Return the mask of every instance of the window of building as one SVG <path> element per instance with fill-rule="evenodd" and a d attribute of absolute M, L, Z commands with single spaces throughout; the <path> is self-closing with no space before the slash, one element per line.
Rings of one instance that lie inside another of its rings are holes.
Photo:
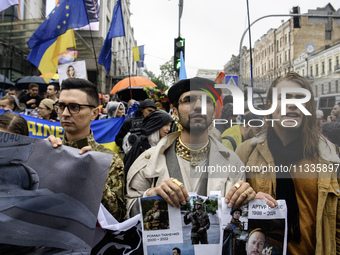
<path fill-rule="evenodd" d="M 331 31 L 325 31 L 325 40 L 331 40 Z"/>
<path fill-rule="evenodd" d="M 280 39 L 280 47 L 282 47 L 282 36 Z"/>
<path fill-rule="evenodd" d="M 277 40 L 277 52 L 279 52 L 279 40 Z"/>
<path fill-rule="evenodd" d="M 304 71 L 304 69 L 302 69 L 302 76 L 305 76 Z"/>
<path fill-rule="evenodd" d="M 315 85 L 315 97 L 318 97 L 318 87 L 319 86 Z"/>
<path fill-rule="evenodd" d="M 285 44 L 289 43 L 288 42 L 288 37 L 286 33 L 285 35 Z"/>
<path fill-rule="evenodd" d="M 313 66 L 310 66 L 310 77 L 313 77 Z"/>
<path fill-rule="evenodd" d="M 328 69 L 330 73 L 332 70 L 332 59 L 329 59 L 329 69 Z"/>
<path fill-rule="evenodd" d="M 323 60 L 322 65 L 322 71 L 321 69 L 323 75 L 324 73 L 325 75 L 325 62 Z"/>
<path fill-rule="evenodd" d="M 323 96 L 324 92 L 324 84 L 321 84 L 321 93 Z"/>
<path fill-rule="evenodd" d="M 319 74 L 318 64 L 316 64 L 315 68 L 316 66 L 315 73 L 316 78 Z"/>
<path fill-rule="evenodd" d="M 280 53 L 280 66 L 282 62 L 282 57 Z"/>
<path fill-rule="evenodd" d="M 336 56 L 336 67 L 339 67 L 339 56 Z"/>
<path fill-rule="evenodd" d="M 287 51 L 285 51 L 285 61 L 289 60 L 288 59 L 287 55 Z"/>
<path fill-rule="evenodd" d="M 339 87 L 338 80 L 336 80 L 335 83 L 335 93 L 339 93 Z"/>
<path fill-rule="evenodd" d="M 118 42 L 118 59 L 121 59 L 121 42 Z"/>

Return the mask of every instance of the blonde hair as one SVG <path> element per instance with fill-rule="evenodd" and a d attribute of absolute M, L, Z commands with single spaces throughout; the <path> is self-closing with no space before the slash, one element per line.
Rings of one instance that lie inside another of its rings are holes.
<path fill-rule="evenodd" d="M 318 145 L 319 140 L 322 136 L 317 128 L 316 121 L 316 107 L 314 101 L 314 96 L 313 91 L 309 83 L 305 78 L 298 74 L 294 72 L 288 72 L 285 76 L 279 77 L 274 80 L 269 89 L 267 94 L 266 109 L 270 108 L 272 104 L 273 88 L 277 86 L 280 82 L 285 81 L 290 81 L 295 83 L 299 85 L 303 88 L 308 90 L 311 94 L 311 98 L 305 105 L 306 109 L 313 115 L 305 115 L 301 127 L 301 135 L 303 142 L 303 153 L 304 157 L 310 158 L 314 158 L 316 153 L 319 156 Z M 267 129 L 269 132 L 273 131 L 271 126 L 267 124 Z M 271 115 L 268 116 L 271 118 Z"/>
<path fill-rule="evenodd" d="M 69 78 L 75 78 L 76 76 L 76 71 L 73 65 L 69 65 L 67 68 L 66 73 Z M 72 77 L 69 73 L 71 67 L 72 68 L 74 73 L 74 74 Z"/>

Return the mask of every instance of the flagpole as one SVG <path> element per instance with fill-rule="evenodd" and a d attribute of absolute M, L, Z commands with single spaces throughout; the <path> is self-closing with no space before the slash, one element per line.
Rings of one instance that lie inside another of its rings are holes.
<path fill-rule="evenodd" d="M 128 67 L 129 83 L 130 95 L 130 99 L 132 99 L 132 95 L 131 80 L 130 66 L 129 55 L 129 51 L 130 51 L 128 47 L 127 32 L 129 31 L 126 31 L 125 36 L 125 41 L 127 53 L 127 61 Z M 124 28 L 125 30 L 125 25 Z"/>
<path fill-rule="evenodd" d="M 129 56 L 129 52 L 128 43 L 125 35 L 125 40 L 127 53 L 127 57 L 128 71 L 129 81 L 130 95 L 130 99 L 132 99 L 132 95 L 131 80 L 130 65 Z"/>

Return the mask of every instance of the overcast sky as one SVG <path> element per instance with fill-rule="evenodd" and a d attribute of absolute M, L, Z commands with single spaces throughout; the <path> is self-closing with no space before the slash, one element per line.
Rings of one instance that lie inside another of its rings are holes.
<path fill-rule="evenodd" d="M 197 69 L 218 69 L 222 70 L 225 63 L 229 61 L 232 55 L 238 55 L 239 51 L 241 36 L 247 27 L 247 13 L 246 0 L 231 1 L 227 0 L 184 0 L 184 4 L 183 13 L 181 21 L 181 36 L 185 38 L 185 58 L 187 74 L 188 78 L 194 77 L 197 73 Z M 134 29 L 134 35 L 138 45 L 145 45 L 145 62 L 148 70 L 152 71 L 159 76 L 160 73 L 159 66 L 170 60 L 173 55 L 174 49 L 174 38 L 178 37 L 178 6 L 179 0 L 130 0 L 132 16 L 131 17 L 131 24 Z M 250 18 L 251 22 L 263 16 L 273 14 L 289 14 L 293 6 L 300 6 L 301 13 L 307 13 L 309 9 L 315 9 L 318 7 L 324 7 L 330 2 L 336 10 L 340 8 L 340 0 L 327 1 L 321 0 L 249 0 Z M 252 41 L 252 45 L 257 40 L 271 28 L 276 28 L 281 25 L 281 20 L 286 20 L 289 18 L 274 17 L 264 19 L 254 24 L 251 29 Z M 249 48 L 249 38 L 247 35 L 244 39 L 243 44 Z"/>

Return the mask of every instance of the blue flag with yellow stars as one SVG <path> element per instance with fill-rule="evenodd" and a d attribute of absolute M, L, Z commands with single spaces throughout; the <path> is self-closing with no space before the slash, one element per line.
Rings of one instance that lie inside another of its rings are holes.
<path fill-rule="evenodd" d="M 67 48 L 76 47 L 73 28 L 83 27 L 89 23 L 86 8 L 84 4 L 84 0 L 61 0 L 34 33 L 27 43 L 32 50 L 26 59 L 36 66 L 42 74 L 46 83 L 48 83 L 52 77 L 57 71 L 58 61 L 59 54 L 66 52 Z"/>
<path fill-rule="evenodd" d="M 52 39 L 54 39 L 63 34 L 69 29 L 82 27 L 88 24 L 88 20 L 87 11 L 84 4 L 84 0 L 61 0 L 33 34 L 31 38 L 27 41 L 28 47 L 32 49 L 37 46 Z"/>

